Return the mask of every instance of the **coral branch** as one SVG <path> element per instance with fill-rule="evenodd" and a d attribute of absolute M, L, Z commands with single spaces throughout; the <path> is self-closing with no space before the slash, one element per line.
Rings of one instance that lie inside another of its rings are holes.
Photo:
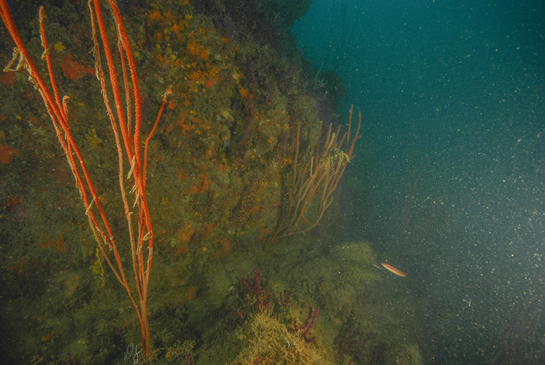
<path fill-rule="evenodd" d="M 278 302 L 281 307 L 288 308 L 291 306 L 291 292 L 289 289 L 285 289 L 283 293 L 280 293 L 278 300 Z"/>
<path fill-rule="evenodd" d="M 307 343 L 313 343 L 316 339 L 316 335 L 311 338 L 307 338 L 308 333 L 312 328 L 318 315 L 320 311 L 320 308 L 317 308 L 313 316 L 312 311 L 312 307 L 309 307 L 309 313 L 303 325 L 298 327 L 296 323 L 294 323 L 294 328 L 288 327 L 289 332 L 295 333 L 300 332 L 300 337 L 304 339 Z"/>
<path fill-rule="evenodd" d="M 147 316 L 147 305 L 148 289 L 153 257 L 153 229 L 145 192 L 145 182 L 146 168 L 142 166 L 140 137 L 141 131 L 141 101 L 137 73 L 134 59 L 123 22 L 115 1 L 108 0 L 113 15 L 116 28 L 126 96 L 125 113 L 116 68 L 102 13 L 102 7 L 99 0 L 89 0 L 88 4 L 91 18 L 93 49 L 96 60 L 96 75 L 100 82 L 105 105 L 113 130 L 119 165 L 119 181 L 125 216 L 128 224 L 129 237 L 136 288 L 139 298 L 138 305 L 128 281 L 118 247 L 109 221 L 101 205 L 100 200 L 84 159 L 72 134 L 67 109 L 66 96 L 61 100 L 58 87 L 54 75 L 45 28 L 45 13 L 42 6 L 39 12 L 40 36 L 44 50 L 43 57 L 47 66 L 52 93 L 40 74 L 19 34 L 6 0 L 0 0 L 0 14 L 4 23 L 16 45 L 12 61 L 4 71 L 11 71 L 10 67 L 18 60 L 17 70 L 24 68 L 29 74 L 29 78 L 42 97 L 58 138 L 74 177 L 92 231 L 102 254 L 118 280 L 126 290 L 140 321 L 142 333 L 142 345 L 148 357 L 150 353 L 150 331 Z M 124 158 L 131 161 L 129 175 L 135 187 L 136 224 L 133 224 L 133 213 L 129 204 L 125 188 Z M 101 49 L 104 53 L 109 72 L 106 77 L 101 60 Z M 108 99 L 108 91 L 113 94 L 115 102 L 115 115 Z M 134 121 L 131 116 L 131 99 L 134 107 Z M 132 100 L 129 91 L 129 81 L 132 86 Z M 146 143 L 145 159 L 147 155 L 147 146 L 153 130 Z M 167 92 L 164 96 L 162 110 L 166 101 Z M 160 117 L 161 111 L 154 126 L 154 131 Z M 146 245 L 148 257 L 144 258 Z M 134 135 L 129 136 L 132 128 Z"/>
<path fill-rule="evenodd" d="M 327 209 L 333 201 L 331 195 L 335 190 L 343 175 L 347 165 L 353 157 L 353 151 L 355 143 L 358 138 L 361 125 L 361 111 L 359 117 L 358 127 L 352 140 L 350 136 L 353 112 L 353 106 L 350 111 L 348 132 L 339 139 L 340 126 L 334 134 L 330 125 L 324 144 L 317 143 L 312 157 L 306 162 L 299 161 L 300 135 L 300 125 L 298 128 L 295 146 L 296 146 L 292 177 L 286 181 L 289 199 L 285 204 L 276 230 L 264 252 L 265 254 L 273 242 L 278 239 L 307 231 L 318 225 Z M 318 202 L 317 214 L 315 218 L 311 220 L 305 216 L 307 209 L 317 198 Z"/>
<path fill-rule="evenodd" d="M 249 307 L 252 311 L 260 313 L 266 309 L 268 314 L 270 310 L 270 298 L 271 300 L 270 286 L 265 289 L 261 289 L 262 273 L 261 275 L 255 266 L 254 271 L 254 282 L 249 278 L 243 277 L 239 279 L 239 283 L 237 287 L 237 291 L 243 306 Z M 242 311 L 238 313 L 242 318 Z"/>

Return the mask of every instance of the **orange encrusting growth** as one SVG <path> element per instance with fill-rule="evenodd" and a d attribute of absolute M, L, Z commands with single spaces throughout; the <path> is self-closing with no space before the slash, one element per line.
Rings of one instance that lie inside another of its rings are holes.
<path fill-rule="evenodd" d="M 92 75 L 94 78 L 95 74 L 95 70 L 92 66 L 86 67 L 73 61 L 71 54 L 67 54 L 67 55 L 63 61 L 59 63 L 59 65 L 63 71 L 66 77 L 73 81 L 75 81 L 79 78 L 85 75 L 86 73 Z"/>
<path fill-rule="evenodd" d="M 9 164 L 13 159 L 13 158 L 19 154 L 17 151 L 6 145 L 2 145 L 4 146 L 0 146 L 0 164 Z"/>
<path fill-rule="evenodd" d="M 40 248 L 54 248 L 59 251 L 62 252 L 66 251 L 66 249 L 64 246 L 64 238 L 62 233 L 60 232 L 59 231 L 56 238 L 54 238 L 47 236 L 45 240 L 39 241 L 37 241 L 38 244 Z"/>

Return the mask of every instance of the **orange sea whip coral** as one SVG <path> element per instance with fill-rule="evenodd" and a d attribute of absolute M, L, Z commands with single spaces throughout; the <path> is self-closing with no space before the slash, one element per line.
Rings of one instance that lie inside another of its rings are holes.
<path fill-rule="evenodd" d="M 147 140 L 143 165 L 141 155 L 141 103 L 139 86 L 135 63 L 124 25 L 118 8 L 114 0 L 108 0 L 114 16 L 118 40 L 118 46 L 125 89 L 127 113 L 124 111 L 117 77 L 117 73 L 101 10 L 100 0 L 89 0 L 93 33 L 94 51 L 96 58 L 96 68 L 101 85 L 104 101 L 113 129 L 119 161 L 119 180 L 129 232 L 136 285 L 139 297 L 139 305 L 135 300 L 126 277 L 113 233 L 90 176 L 84 159 L 73 137 L 69 122 L 66 95 L 61 101 L 54 75 L 45 31 L 43 6 L 39 10 L 40 34 L 53 93 L 49 89 L 44 81 L 23 42 L 16 27 L 6 0 L 0 0 L 0 14 L 4 23 L 16 45 L 12 59 L 3 71 L 17 71 L 23 68 L 29 73 L 30 79 L 41 95 L 75 179 L 93 233 L 101 251 L 118 280 L 125 287 L 138 315 L 142 330 L 142 345 L 149 357 L 150 333 L 147 315 L 147 304 L 148 288 L 153 256 L 153 230 L 145 192 L 146 174 L 147 146 L 160 118 L 169 90 L 164 94 L 161 108 L 154 127 Z M 132 163 L 128 175 L 134 179 L 135 205 L 138 212 L 136 238 L 133 231 L 132 214 L 125 190 L 123 161 L 125 157 Z M 95 20 L 98 26 L 109 71 L 108 79 L 105 76 L 100 57 L 100 48 L 96 31 Z M 114 115 L 108 99 L 107 86 L 109 81 L 113 93 L 118 120 Z M 105 245 L 113 252 L 115 262 L 108 256 Z M 134 102 L 134 122 L 131 116 L 131 102 Z M 144 258 L 144 249 L 147 244 L 149 257 Z M 132 101 L 129 85 L 129 71 L 132 84 Z M 118 130 L 121 131 L 123 146 L 120 140 Z M 18 61 L 16 69 L 10 68 Z M 93 209 L 93 205 L 98 213 L 98 218 Z"/>
<path fill-rule="evenodd" d="M 358 138 L 361 125 L 361 112 L 359 112 L 359 120 L 356 132 L 352 140 L 350 135 L 352 124 L 353 106 L 350 111 L 348 132 L 339 140 L 340 127 L 333 134 L 331 124 L 323 144 L 317 143 L 312 157 L 306 162 L 299 162 L 299 147 L 300 127 L 298 127 L 292 176 L 287 181 L 287 189 L 289 193 L 289 199 L 284 207 L 276 230 L 263 253 L 264 255 L 276 239 L 307 231 L 318 225 L 324 213 L 333 201 L 331 195 L 335 190 L 343 175 L 347 165 L 353 157 L 353 151 L 355 143 Z M 313 201 L 318 197 L 318 216 L 311 222 L 305 215 L 308 207 Z"/>

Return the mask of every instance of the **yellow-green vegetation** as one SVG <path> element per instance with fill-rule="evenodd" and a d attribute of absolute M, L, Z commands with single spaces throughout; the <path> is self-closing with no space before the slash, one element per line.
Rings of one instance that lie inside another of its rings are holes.
<path fill-rule="evenodd" d="M 313 343 L 309 343 L 299 337 L 297 333 L 290 332 L 285 324 L 265 313 L 261 313 L 256 315 L 236 331 L 237 342 L 236 345 L 239 349 L 238 355 L 231 365 L 242 364 L 269 363 L 274 364 L 334 364 L 330 360 L 326 359 L 324 354 L 319 347 L 320 342 L 319 339 Z"/>
<path fill-rule="evenodd" d="M 337 363 L 348 364 L 352 358 L 353 363 L 364 363 L 365 359 L 380 357 L 385 364 L 395 364 L 401 361 L 410 361 L 402 364 L 418 364 L 423 359 L 417 347 L 424 342 L 418 342 L 423 331 L 417 309 L 420 304 L 407 294 L 410 290 L 410 280 L 401 280 L 387 272 L 374 266 L 378 261 L 368 241 L 342 243 L 332 247 L 328 256 L 320 255 L 303 263 L 297 252 L 293 252 L 285 258 L 295 266 L 292 273 L 302 285 L 298 288 L 301 295 L 299 305 L 306 303 L 308 307 L 317 300 L 321 310 L 320 325 L 328 331 L 319 334 L 322 344 L 329 344 L 338 354 Z M 357 342 L 361 340 L 361 345 L 353 346 Z"/>
<path fill-rule="evenodd" d="M 414 344 L 410 344 L 404 346 L 398 355 L 395 362 L 396 365 L 423 365 L 423 360 L 418 345 Z"/>
<path fill-rule="evenodd" d="M 352 264 L 356 263 L 365 266 L 372 266 L 376 261 L 376 256 L 373 252 L 371 245 L 367 242 L 359 242 L 357 243 L 349 243 L 340 245 L 334 248 L 333 255 L 340 260 L 344 261 L 348 264 Z"/>
<path fill-rule="evenodd" d="M 350 159 L 347 153 L 338 148 L 332 148 L 328 153 L 320 162 L 325 170 L 328 170 L 338 162 L 342 163 L 345 161 L 350 163 Z"/>
<path fill-rule="evenodd" d="M 174 346 L 170 346 L 165 349 L 166 350 L 165 359 L 171 360 L 165 363 L 179 364 L 181 360 L 182 364 L 186 359 L 187 354 L 191 353 L 191 352 L 195 346 L 196 342 L 194 341 L 185 341 L 183 344 L 178 340 Z M 159 350 L 155 351 L 159 353 Z"/>
<path fill-rule="evenodd" d="M 376 256 L 373 252 L 369 242 L 362 242 L 358 243 L 353 243 L 337 246 L 332 253 L 334 257 L 343 263 L 344 279 L 361 289 L 370 286 L 380 280 L 380 272 L 373 264 L 377 263 Z"/>
<path fill-rule="evenodd" d="M 95 252 L 96 259 L 95 263 L 90 266 L 90 268 L 95 275 L 97 276 L 98 283 L 98 288 L 102 288 L 104 287 L 106 282 L 105 279 L 105 274 L 103 262 L 104 262 L 103 256 L 101 253 L 99 248 L 97 246 L 96 250 L 96 254 Z"/>

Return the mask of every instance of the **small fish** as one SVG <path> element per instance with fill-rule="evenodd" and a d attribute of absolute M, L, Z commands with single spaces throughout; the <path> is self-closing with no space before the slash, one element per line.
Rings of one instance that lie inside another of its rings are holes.
<path fill-rule="evenodd" d="M 389 271 L 399 276 L 403 277 L 407 276 L 407 274 L 394 267 L 390 265 L 385 263 L 381 263 L 381 265 Z"/>

